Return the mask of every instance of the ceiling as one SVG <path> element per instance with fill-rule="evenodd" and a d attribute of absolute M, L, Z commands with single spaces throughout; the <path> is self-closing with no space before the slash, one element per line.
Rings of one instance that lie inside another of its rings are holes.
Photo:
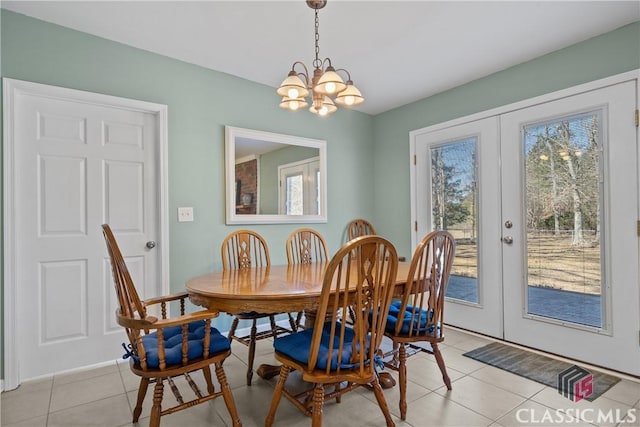
<path fill-rule="evenodd" d="M 636 1 L 377 1 L 331 0 L 319 13 L 320 58 L 329 57 L 336 68 L 348 69 L 356 86 L 362 91 L 366 101 L 355 109 L 370 114 L 376 114 L 407 104 L 620 27 L 640 19 L 640 2 Z M 294 61 L 301 59 L 309 68 L 314 57 L 314 13 L 302 0 L 278 1 L 65 1 L 5 1 L 1 3 L 2 8 L 267 85 L 275 88 L 282 82 Z M 280 102 L 274 92 L 274 103 Z"/>

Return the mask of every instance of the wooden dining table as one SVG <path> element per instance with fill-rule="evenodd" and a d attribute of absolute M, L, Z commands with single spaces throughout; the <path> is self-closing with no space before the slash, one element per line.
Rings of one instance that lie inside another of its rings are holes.
<path fill-rule="evenodd" d="M 328 263 L 311 263 L 309 264 L 275 265 L 236 270 L 226 270 L 205 274 L 188 280 L 185 285 L 190 301 L 195 304 L 219 312 L 225 312 L 231 315 L 250 311 L 271 314 L 305 311 L 305 327 L 313 326 L 315 318 L 313 314 L 318 307 L 319 298 L 322 290 L 325 270 Z M 396 277 L 396 286 L 401 286 L 405 284 L 409 269 L 410 262 L 399 262 Z M 265 379 L 278 374 L 279 367 L 267 365 L 257 369 L 257 374 Z"/>
<path fill-rule="evenodd" d="M 226 270 L 202 275 L 188 280 L 185 286 L 191 302 L 211 310 L 233 314 L 252 311 L 269 314 L 302 311 L 312 311 L 317 309 L 319 297 L 322 290 L 325 270 L 328 263 L 311 263 L 309 264 L 277 265 L 236 270 Z M 399 262 L 396 277 L 396 286 L 404 285 L 409 270 L 410 262 Z"/>

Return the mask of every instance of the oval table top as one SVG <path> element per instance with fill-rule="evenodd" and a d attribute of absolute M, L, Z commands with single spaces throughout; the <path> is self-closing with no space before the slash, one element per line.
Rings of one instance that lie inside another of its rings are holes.
<path fill-rule="evenodd" d="M 325 268 L 329 263 L 311 263 L 311 264 L 277 265 L 239 270 L 230 270 L 215 272 L 192 278 L 186 282 L 185 286 L 191 300 L 194 304 L 218 311 L 222 311 L 232 314 L 250 311 L 256 311 L 262 313 L 273 313 L 290 312 L 316 309 L 322 286 Z M 406 262 L 399 262 L 396 278 L 396 285 L 405 284 L 410 263 Z"/>

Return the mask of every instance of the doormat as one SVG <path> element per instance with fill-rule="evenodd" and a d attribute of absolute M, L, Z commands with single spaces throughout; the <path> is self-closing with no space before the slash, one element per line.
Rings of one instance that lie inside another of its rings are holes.
<path fill-rule="evenodd" d="M 558 390 L 558 375 L 575 365 L 501 343 L 495 342 L 465 353 L 463 355 L 471 358 L 551 387 Z M 592 402 L 618 382 L 619 378 L 596 371 L 591 373 L 593 377 L 593 390 L 592 395 L 583 398 Z"/>

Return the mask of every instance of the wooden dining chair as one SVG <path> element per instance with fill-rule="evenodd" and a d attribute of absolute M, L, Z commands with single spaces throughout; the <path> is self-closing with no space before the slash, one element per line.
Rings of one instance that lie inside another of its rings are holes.
<path fill-rule="evenodd" d="M 116 314 L 118 324 L 124 327 L 129 340 L 129 345 L 122 344 L 126 352 L 124 358 L 130 358 L 130 370 L 141 378 L 136 404 L 133 413 L 133 423 L 137 423 L 142 410 L 142 406 L 149 384 L 155 383 L 149 426 L 154 427 L 160 426 L 160 417 L 222 396 L 232 420 L 233 426 L 241 426 L 234 399 L 223 368 L 223 361 L 231 355 L 230 341 L 211 325 L 211 319 L 218 315 L 208 310 L 185 314 L 185 303 L 188 298 L 186 293 L 175 294 L 141 301 L 139 297 L 124 260 L 109 225 L 105 224 L 102 227 L 111 263 L 112 271 L 119 305 Z M 174 380 L 177 376 L 184 376 L 196 398 L 185 402 Z M 179 404 L 165 409 L 162 406 L 164 386 L 165 381 L 169 385 Z M 202 370 L 207 387 L 207 393 L 203 393 L 189 374 Z M 180 316 L 168 318 L 167 314 L 171 303 L 179 306 Z M 221 390 L 216 391 L 212 379 L 210 366 L 215 365 L 215 371 Z M 148 309 L 153 306 L 157 306 L 162 318 L 150 315 Z"/>
<path fill-rule="evenodd" d="M 291 330 L 287 329 L 276 324 L 275 314 L 252 312 L 235 313 L 228 336 L 229 340 L 235 340 L 248 346 L 248 367 L 246 377 L 248 387 L 252 382 L 256 341 L 267 338 L 272 335 L 275 340 L 279 333 L 290 333 L 296 330 L 295 321 L 292 315 L 288 313 Z M 223 270 L 242 270 L 257 267 L 270 266 L 270 257 L 267 244 L 263 237 L 252 230 L 238 230 L 229 234 L 223 241 L 221 250 Z M 248 320 L 252 321 L 249 335 L 235 335 L 240 320 Z M 269 318 L 270 324 L 270 330 L 257 333 L 257 321 L 263 318 Z"/>
<path fill-rule="evenodd" d="M 395 426 L 376 374 L 376 368 L 381 362 L 378 353 L 386 322 L 386 317 L 395 285 L 398 264 L 396 250 L 390 242 L 379 236 L 364 236 L 350 241 L 335 254 L 326 267 L 314 327 L 274 340 L 275 357 L 282 365 L 265 426 L 269 427 L 273 424 L 278 405 L 283 395 L 304 413 L 312 418 L 312 427 L 322 426 L 322 409 L 325 400 L 335 398 L 339 403 L 343 394 L 360 385 L 370 385 L 385 418 L 387 426 Z M 303 380 L 313 384 L 313 388 L 306 393 L 294 394 L 284 387 L 291 370 L 299 371 Z M 346 325 L 338 314 L 352 304 L 357 319 L 352 328 Z"/>
<path fill-rule="evenodd" d="M 298 264 L 323 263 L 328 261 L 328 255 L 326 247 L 326 242 L 323 236 L 315 230 L 310 228 L 299 228 L 290 233 L 286 241 L 286 248 L 287 260 L 289 265 Z M 295 321 L 296 329 L 300 328 L 303 314 L 303 311 L 297 313 Z"/>
<path fill-rule="evenodd" d="M 352 240 L 354 238 L 367 235 L 375 235 L 376 232 L 372 224 L 368 221 L 364 219 L 355 219 L 348 223 L 347 231 L 348 235 L 348 240 Z"/>
<path fill-rule="evenodd" d="M 406 359 L 407 361 L 406 344 L 421 342 L 429 342 L 447 389 L 451 390 L 451 382 L 446 370 L 444 359 L 437 345 L 444 341 L 444 307 L 446 290 L 455 253 L 455 241 L 452 235 L 445 231 L 433 231 L 423 238 L 414 251 L 407 278 L 400 297 L 392 303 L 389 309 L 385 333 L 394 342 L 394 349 L 398 347 L 398 355 L 385 365 L 399 372 L 400 394 L 399 407 L 402 421 L 406 419 L 407 405 L 406 397 L 407 381 Z"/>

